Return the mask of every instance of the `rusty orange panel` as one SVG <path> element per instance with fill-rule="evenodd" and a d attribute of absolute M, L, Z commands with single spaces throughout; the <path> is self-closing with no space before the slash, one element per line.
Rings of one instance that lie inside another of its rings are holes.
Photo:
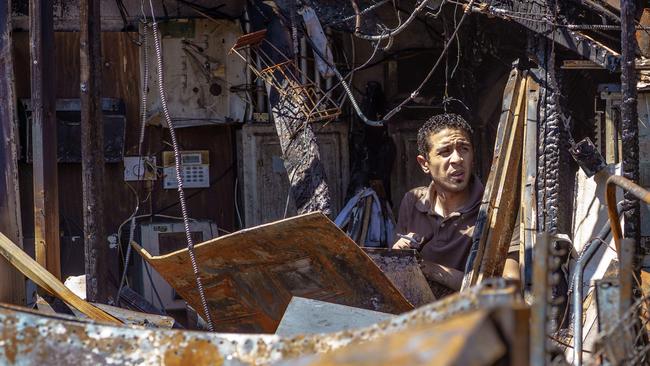
<path fill-rule="evenodd" d="M 240 231 L 196 245 L 195 251 L 215 330 L 225 332 L 274 332 L 277 327 L 292 296 L 297 296 L 389 313 L 398 314 L 414 308 L 385 275 L 360 248 L 326 217 L 320 213 L 311 213 Z M 153 257 L 140 247 L 134 245 L 148 262 L 155 268 L 186 301 L 196 309 L 202 309 L 187 249 L 161 256 Z"/>

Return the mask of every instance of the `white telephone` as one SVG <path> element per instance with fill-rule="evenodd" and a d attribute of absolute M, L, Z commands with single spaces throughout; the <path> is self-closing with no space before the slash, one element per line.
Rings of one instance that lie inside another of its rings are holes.
<path fill-rule="evenodd" d="M 206 188 L 210 186 L 209 165 L 209 151 L 205 150 L 199 150 L 197 151 L 184 151 L 180 152 L 181 158 L 181 175 L 184 188 Z M 163 151 L 163 157 L 164 189 L 175 189 L 178 187 L 176 177 L 175 161 L 173 151 Z"/>

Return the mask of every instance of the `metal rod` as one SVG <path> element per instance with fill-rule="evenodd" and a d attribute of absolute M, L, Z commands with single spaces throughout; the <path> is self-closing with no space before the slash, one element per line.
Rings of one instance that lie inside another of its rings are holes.
<path fill-rule="evenodd" d="M 300 62 L 301 78 L 301 82 L 304 86 L 308 81 L 307 77 L 308 69 L 307 64 L 308 66 L 307 59 L 307 42 L 304 36 L 302 36 L 300 42 Z"/>
<path fill-rule="evenodd" d="M 606 185 L 606 200 L 608 215 L 617 252 L 620 253 L 621 249 L 621 243 L 622 233 L 618 211 L 616 209 L 616 187 L 618 186 L 633 196 L 643 201 L 648 204 L 650 204 L 650 192 L 639 186 L 628 179 L 621 176 L 612 175 L 608 179 Z M 624 205 L 626 210 L 629 208 L 627 198 L 626 199 Z"/>
<path fill-rule="evenodd" d="M 595 238 L 586 244 L 586 248 L 576 262 L 574 269 L 573 293 L 574 323 L 574 357 L 573 361 L 575 366 L 582 366 L 582 361 L 583 342 L 582 335 L 582 320 L 583 304 L 582 300 L 583 294 L 583 284 L 582 286 L 584 271 L 586 265 L 601 246 L 611 230 L 609 225 L 604 225 Z M 621 202 L 616 206 L 620 210 L 622 206 Z"/>
<path fill-rule="evenodd" d="M 632 303 L 633 291 L 634 257 L 636 249 L 637 241 L 632 238 L 628 238 L 622 239 L 619 215 L 613 204 L 616 198 L 616 186 L 620 187 L 626 191 L 624 202 L 624 206 L 626 210 L 634 210 L 638 211 L 638 199 L 636 207 L 629 205 L 629 201 L 628 197 L 632 196 L 643 201 L 647 204 L 650 204 L 650 192 L 646 190 L 629 180 L 621 176 L 610 176 L 607 181 L 606 190 L 606 200 L 609 220 L 619 260 L 620 296 L 620 301 L 619 308 L 621 316 L 624 316 Z M 628 212 L 624 213 L 627 223 Z"/>

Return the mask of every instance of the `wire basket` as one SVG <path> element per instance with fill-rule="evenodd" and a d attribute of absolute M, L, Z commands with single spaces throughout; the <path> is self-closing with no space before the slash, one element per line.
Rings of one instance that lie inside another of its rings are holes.
<path fill-rule="evenodd" d="M 296 118 L 303 118 L 306 122 L 329 121 L 338 117 L 341 112 L 332 99 L 329 93 L 325 92 L 312 81 L 305 72 L 298 67 L 293 60 L 289 58 L 280 50 L 266 39 L 266 29 L 241 36 L 233 46 L 230 52 L 234 53 L 244 60 L 251 71 L 258 77 L 265 81 L 267 85 L 271 86 L 276 89 L 285 106 L 296 112 Z M 275 55 L 282 59 L 279 63 L 264 50 L 272 50 Z"/>
<path fill-rule="evenodd" d="M 650 343 L 648 342 L 650 333 L 650 297 L 643 297 L 635 302 L 631 308 L 609 329 L 599 334 L 595 344 L 595 352 L 594 356 L 591 360 L 591 364 L 598 365 L 608 364 L 611 365 L 650 365 Z"/>

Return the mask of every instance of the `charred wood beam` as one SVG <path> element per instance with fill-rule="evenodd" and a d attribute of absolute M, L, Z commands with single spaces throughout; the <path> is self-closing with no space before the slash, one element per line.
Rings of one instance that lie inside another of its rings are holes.
<path fill-rule="evenodd" d="M 30 33 L 31 80 L 33 172 L 35 243 L 35 254 L 37 262 L 45 267 L 56 277 L 60 279 L 60 255 L 57 150 L 57 131 L 55 111 L 54 74 L 54 42 L 53 19 L 53 0 L 30 0 Z"/>
<path fill-rule="evenodd" d="M 565 115 L 562 108 L 560 81 L 561 72 L 556 66 L 556 60 L 551 41 L 533 34 L 529 38 L 530 50 L 539 67 L 531 72 L 540 84 L 540 94 L 538 110 L 539 120 L 538 128 L 537 175 L 537 231 L 549 233 L 553 237 L 559 233 L 567 233 L 571 226 L 571 199 L 573 184 L 567 178 L 572 177 L 573 171 L 569 169 L 570 155 L 568 151 L 568 128 L 565 124 Z M 555 330 L 562 320 L 566 303 L 567 282 L 559 265 L 549 266 L 549 270 L 553 273 L 551 277 L 556 280 L 549 284 L 553 303 L 549 305 L 547 313 L 550 327 Z M 559 240 L 551 240 L 547 249 L 553 263 L 562 263 L 568 252 L 566 242 Z"/>
<path fill-rule="evenodd" d="M 20 218 L 20 202 L 18 178 L 17 153 L 18 131 L 15 123 L 16 109 L 12 48 L 12 42 L 11 1 L 6 1 L 0 8 L 0 161 L 0 196 L 3 200 L 0 204 L 0 231 L 22 248 L 22 230 Z M 0 292 L 0 302 L 7 302 L 21 305 L 25 303 L 25 296 L 24 277 L 7 261 L 1 259 L 0 264 Z"/>
<path fill-rule="evenodd" d="M 619 69 L 620 59 L 620 54 L 588 36 L 582 33 L 563 27 L 558 27 L 552 24 L 552 11 L 545 0 L 514 0 L 512 1 L 501 1 L 495 6 L 484 3 L 476 5 L 473 10 L 515 22 L 538 34 L 542 35 L 556 43 L 595 63 L 604 68 L 613 71 Z M 521 16 L 516 14 L 527 14 L 527 16 Z"/>
<path fill-rule="evenodd" d="M 298 106 L 304 96 L 298 93 L 294 94 L 280 93 L 272 86 L 268 85 L 270 106 L 277 132 L 290 185 L 290 193 L 293 198 L 298 214 L 320 211 L 327 215 L 331 215 L 331 198 L 324 167 L 320 157 L 320 149 L 313 129 L 313 125 L 307 122 L 307 117 Z M 293 58 L 292 40 L 289 32 L 280 19 L 276 17 L 271 22 L 268 27 L 267 39 L 272 46 L 266 53 L 276 58 L 275 62 L 279 63 Z M 287 86 L 300 84 L 300 80 L 288 80 L 297 73 L 288 71 L 284 80 Z M 279 49 L 285 55 L 280 55 Z"/>
<path fill-rule="evenodd" d="M 104 172 L 103 123 L 101 107 L 100 87 L 101 83 L 101 57 L 100 0 L 82 0 L 80 4 L 80 88 L 81 110 L 81 137 L 84 233 L 86 286 L 88 301 L 104 303 L 108 302 L 110 296 L 116 292 L 109 285 L 108 256 L 108 249 L 104 219 Z"/>
<path fill-rule="evenodd" d="M 621 0 L 621 45 L 622 49 L 621 66 L 621 85 L 622 99 L 621 108 L 622 130 L 622 166 L 623 176 L 635 183 L 639 183 L 639 136 L 637 102 L 637 75 L 635 63 L 637 44 L 635 33 L 635 0 Z M 640 208 L 638 199 L 632 193 L 626 192 L 624 196 L 625 219 L 624 230 L 625 237 L 633 239 L 638 244 L 640 240 Z"/>
<path fill-rule="evenodd" d="M 312 125 L 306 122 L 307 117 L 286 97 L 280 97 L 276 99 L 271 97 L 271 106 L 274 120 L 284 160 L 284 165 L 288 175 L 290 186 L 290 191 L 295 203 L 298 214 L 320 211 L 327 215 L 331 215 L 331 199 L 324 168 L 320 156 L 320 151 Z"/>

